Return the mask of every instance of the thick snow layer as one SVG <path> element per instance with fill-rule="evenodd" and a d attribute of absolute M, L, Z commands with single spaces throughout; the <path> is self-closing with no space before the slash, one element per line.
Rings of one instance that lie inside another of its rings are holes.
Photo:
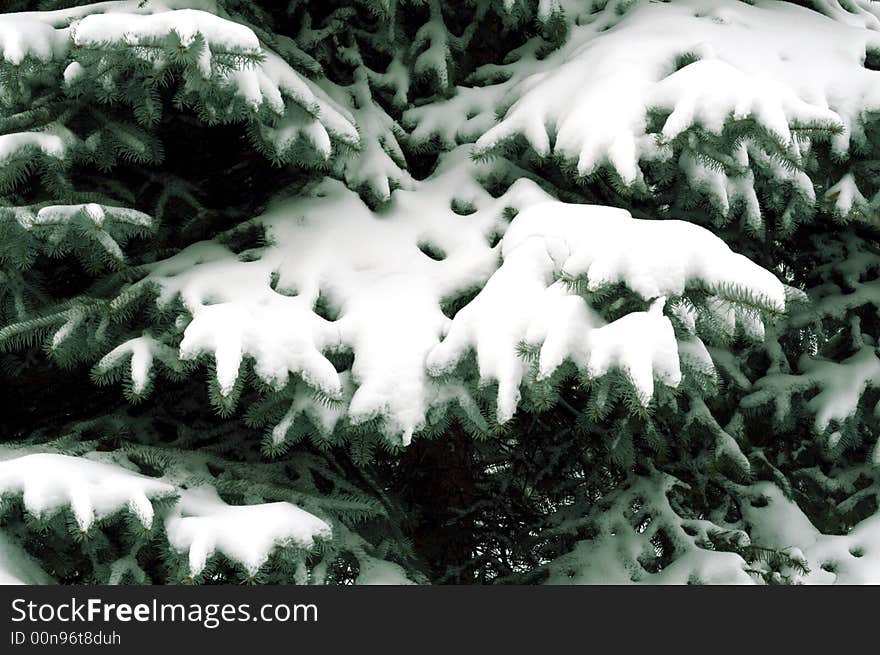
<path fill-rule="evenodd" d="M 829 188 L 825 194 L 825 199 L 833 203 L 834 210 L 836 214 L 842 217 L 848 217 L 852 211 L 862 210 L 867 206 L 868 201 L 862 194 L 852 173 L 847 173 L 835 184 Z"/>
<path fill-rule="evenodd" d="M 312 196 L 288 201 L 269 211 L 261 220 L 274 242 L 257 261 L 241 262 L 225 248 L 213 243 L 199 243 L 155 267 L 144 283 L 158 282 L 163 290 L 160 302 L 168 302 L 178 294 L 193 317 L 179 349 L 184 360 L 205 353 L 214 355 L 221 390 L 232 391 L 244 355 L 254 358 L 257 375 L 275 387 L 285 386 L 291 373 L 298 373 L 312 386 L 335 398 L 343 395 L 343 381 L 323 353 L 335 349 L 349 348 L 356 354 L 351 374 L 356 387 L 348 408 L 351 419 L 361 421 L 380 415 L 389 419 L 391 432 L 406 435 L 421 426 L 430 403 L 447 394 L 428 377 L 424 364 L 426 354 L 440 339 L 450 322 L 440 309 L 440 301 L 484 284 L 496 267 L 498 254 L 487 244 L 491 235 L 503 229 L 502 210 L 519 193 L 546 196 L 524 180 L 502 198 L 494 199 L 473 179 L 466 152 L 457 152 L 432 182 L 420 186 L 418 192 L 396 191 L 389 206 L 375 213 L 341 183 L 329 180 L 322 183 Z M 479 211 L 462 217 L 450 208 L 454 197 L 474 204 Z M 319 297 L 339 313 L 339 320 L 329 321 L 314 312 Z M 439 262 L 419 249 L 428 244 L 446 255 Z"/>
<path fill-rule="evenodd" d="M 45 61 L 73 58 L 64 71 L 64 79 L 67 84 L 77 83 L 84 71 L 76 58 L 76 48 L 95 50 L 111 44 L 139 45 L 149 43 L 175 33 L 183 47 L 191 45 L 198 34 L 204 38 L 206 47 L 198 54 L 200 75 L 217 79 L 213 56 L 231 54 L 260 56 L 264 60 L 232 70 L 220 69 L 223 80 L 256 111 L 264 105 L 281 117 L 279 127 L 267 131 L 268 141 L 279 155 L 301 138 L 307 141 L 325 158 L 329 158 L 331 138 L 357 147 L 360 139 L 353 117 L 346 109 L 332 100 L 318 85 L 297 73 L 285 60 L 263 44 L 249 27 L 226 18 L 213 2 L 180 0 L 155 3 L 123 2 L 98 3 L 56 12 L 29 12 L 0 15 L 0 50 L 7 63 L 18 64 L 26 55 Z M 155 50 L 132 50 L 158 64 L 163 55 Z"/>
<path fill-rule="evenodd" d="M 47 61 L 61 58 L 66 54 L 68 47 L 68 35 L 65 30 L 57 30 L 35 17 L 11 14 L 6 16 L 0 16 L 0 50 L 5 61 L 14 65 L 21 64 L 25 57 L 32 57 L 43 61 Z"/>
<path fill-rule="evenodd" d="M 68 53 L 71 40 L 69 26 L 89 16 L 117 13 L 135 15 L 142 15 L 184 9 L 201 10 L 218 14 L 217 4 L 212 0 L 151 0 L 148 4 L 138 0 L 119 0 L 83 5 L 60 10 L 11 13 L 0 15 L 0 53 L 4 60 L 12 64 L 20 64 L 26 56 L 43 61 L 62 60 Z"/>
<path fill-rule="evenodd" d="M 165 482 L 144 476 L 114 465 L 82 458 L 46 453 L 25 455 L 0 461 L 0 493 L 21 493 L 26 510 L 37 517 L 45 516 L 65 507 L 70 507 L 81 529 L 86 532 L 94 521 L 126 508 L 136 515 L 145 527 L 151 527 L 154 513 L 150 497 L 173 494 L 174 488 Z"/>
<path fill-rule="evenodd" d="M 250 574 L 255 574 L 266 561 L 275 547 L 289 545 L 304 549 L 311 548 L 317 539 L 330 539 L 332 529 L 325 521 L 287 502 L 279 502 L 254 505 L 231 506 L 222 501 L 212 487 L 200 487 L 183 491 L 179 502 L 166 521 L 166 530 L 169 542 L 175 550 L 188 552 L 191 574 L 196 575 L 202 572 L 209 557 L 215 553 L 220 553 L 243 565 Z"/>
<path fill-rule="evenodd" d="M 145 41 L 162 38 L 172 32 L 178 35 L 182 47 L 189 47 L 199 34 L 212 46 L 249 54 L 258 54 L 260 50 L 259 40 L 250 28 L 207 12 L 189 9 L 182 9 L 152 14 L 109 13 L 88 15 L 76 23 L 73 32 L 73 43 L 80 47 L 98 46 L 102 44 L 122 41 L 130 45 L 136 45 Z"/>
<path fill-rule="evenodd" d="M 633 219 L 626 210 L 552 202 L 531 206 L 514 220 L 502 243 L 502 256 L 507 260 L 516 249 L 533 239 L 544 240 L 548 255 L 557 262 L 560 272 L 574 278 L 587 276 L 590 291 L 610 284 L 623 283 L 646 300 L 664 296 L 681 295 L 689 282 L 698 281 L 713 289 L 739 284 L 766 298 L 774 309 L 783 310 L 785 302 L 784 287 L 773 274 L 755 265 L 744 256 L 732 253 L 727 245 L 707 230 L 687 222 L 672 220 L 661 221 Z"/>
<path fill-rule="evenodd" d="M 76 136 L 66 128 L 58 124 L 53 124 L 41 131 L 23 132 L 0 135 L 0 162 L 19 153 L 25 148 L 36 148 L 44 154 L 57 159 L 62 159 L 68 150 L 77 140 Z"/>
<path fill-rule="evenodd" d="M 640 184 L 644 162 L 669 159 L 674 153 L 667 143 L 693 125 L 717 135 L 733 120 L 753 119 L 776 138 L 794 162 L 800 161 L 810 138 L 798 128 L 818 125 L 839 130 L 832 140 L 836 152 L 846 152 L 852 140 L 864 141 L 862 115 L 880 108 L 880 73 L 864 67 L 866 52 L 880 48 L 880 32 L 876 28 L 876 9 L 862 3 L 851 13 L 835 2 L 822 2 L 826 15 L 787 3 L 762 1 L 753 4 L 731 0 L 684 0 L 670 3 L 646 2 L 629 3 L 623 13 L 616 2 L 574 26 L 568 44 L 540 61 L 528 46 L 514 52 L 514 63 L 481 69 L 475 77 L 504 82 L 480 88 L 461 88 L 451 100 L 412 110 L 407 115 L 418 141 L 435 134 L 444 142 L 476 139 L 478 153 L 488 153 L 515 137 L 524 139 L 535 153 L 543 157 L 554 155 L 574 163 L 582 176 L 608 165 L 627 183 Z M 816 196 L 809 177 L 776 167 L 756 142 L 743 142 L 737 153 L 727 153 L 741 173 L 714 171 L 692 155 L 700 146 L 693 140 L 677 162 L 690 183 L 702 189 L 725 215 L 733 204 L 744 204 L 746 218 L 757 226 L 761 219 L 752 177 L 754 167 L 772 167 L 810 205 Z M 648 131 L 647 113 L 652 110 L 668 114 L 657 135 Z M 504 114 L 502 120 L 488 130 L 499 107 Z"/>
<path fill-rule="evenodd" d="M 880 35 L 871 31 L 852 28 L 796 6 L 781 2 L 750 4 L 732 1 L 686 0 L 674 3 L 642 3 L 606 32 L 598 32 L 595 24 L 576 30 L 565 50 L 547 58 L 545 74 L 538 80 L 525 80 L 525 91 L 514 104 L 501 124 L 482 137 L 477 147 L 485 148 L 511 134 L 521 132 L 540 155 L 549 153 L 548 129 L 557 134 L 554 151 L 578 161 L 579 170 L 585 174 L 604 161 L 612 162 L 625 180 L 636 179 L 639 154 L 651 155 L 651 139 L 645 139 L 645 110 L 654 107 L 672 111 L 661 132 L 667 141 L 695 122 L 717 133 L 729 118 L 753 118 L 790 144 L 792 124 L 810 125 L 819 122 L 840 125 L 846 131 L 838 146 L 845 149 L 849 132 L 858 127 L 861 111 L 880 105 L 876 74 L 862 66 L 866 48 L 880 45 Z M 700 59 L 676 71 L 671 68 L 677 56 L 694 53 Z"/>
<path fill-rule="evenodd" d="M 627 371 L 644 403 L 651 399 L 655 377 L 674 387 L 680 382 L 679 354 L 671 323 L 663 314 L 665 296 L 681 295 L 689 283 L 701 282 L 711 288 L 740 284 L 765 297 L 778 309 L 784 308 L 784 287 L 773 275 L 736 254 L 708 231 L 685 222 L 639 220 L 620 209 L 549 202 L 530 206 L 514 219 L 501 244 L 504 263 L 477 297 L 456 316 L 445 340 L 428 354 L 427 364 L 435 373 L 448 369 L 472 348 L 476 352 L 482 379 L 499 382 L 498 419 L 504 421 L 513 416 L 525 367 L 514 355 L 520 341 L 543 342 L 539 365 L 541 377 L 548 377 L 567 358 L 596 378 L 616 367 Z M 621 282 L 647 300 L 656 299 L 649 311 L 632 313 L 606 326 L 579 300 L 547 285 L 547 281 L 561 275 L 577 278 L 587 277 L 589 290 Z"/>
<path fill-rule="evenodd" d="M 531 182 L 520 178 L 503 196 L 494 199 L 477 181 L 485 169 L 469 160 L 466 147 L 445 155 L 437 173 L 411 190 L 398 189 L 387 206 L 374 212 L 340 182 L 325 180 L 308 196 L 280 202 L 260 218 L 273 244 L 243 261 L 219 243 L 203 241 L 152 267 L 150 275 L 139 284 L 159 284 L 162 306 L 179 297 L 192 316 L 179 347 L 182 360 L 212 354 L 221 393 L 231 394 L 246 356 L 252 360 L 258 377 L 276 388 L 284 387 L 293 373 L 303 378 L 290 412 L 272 434 L 277 442 L 299 413 L 320 417 L 327 413 L 308 385 L 339 401 L 352 423 L 380 417 L 387 432 L 407 440 L 424 425 L 428 409 L 455 401 L 470 411 L 474 404 L 460 385 L 441 376 L 470 350 L 475 352 L 482 380 L 499 384 L 498 420 L 505 421 L 514 413 L 527 366 L 516 353 L 522 340 L 541 346 L 541 377 L 549 376 L 564 360 L 571 360 L 595 377 L 621 367 L 630 374 L 644 403 L 651 398 L 655 378 L 674 386 L 681 377 L 676 339 L 664 309 L 664 297 L 682 293 L 691 282 L 716 287 L 735 283 L 767 298 L 771 307 L 784 306 L 783 286 L 772 275 L 732 252 L 708 231 L 682 222 L 637 220 L 622 210 L 553 202 Z M 633 313 L 608 325 L 557 276 L 587 277 L 591 289 L 621 281 L 652 304 L 650 311 Z M 480 294 L 451 320 L 441 310 L 442 303 L 481 288 Z M 351 371 L 341 376 L 324 355 L 341 349 L 355 355 Z M 330 430 L 341 417 L 336 408 L 318 426 Z M 521 210 L 509 226 L 502 215 L 508 206 Z M 490 247 L 490 238 L 507 230 L 499 246 Z M 315 311 L 318 304 L 330 308 L 331 314 Z"/>
<path fill-rule="evenodd" d="M 69 506 L 83 532 L 88 530 L 95 521 L 127 508 L 148 528 L 153 527 L 154 511 L 151 499 L 179 495 L 179 500 L 164 517 L 164 528 L 169 543 L 174 549 L 188 554 L 192 575 L 199 574 L 210 556 L 217 552 L 240 564 L 251 573 L 255 573 L 276 547 L 293 546 L 304 549 L 312 548 L 316 540 L 331 538 L 331 528 L 325 521 L 287 502 L 232 506 L 222 501 L 212 487 L 184 488 L 165 479 L 147 477 L 129 469 L 132 465 L 128 460 L 110 457 L 100 462 L 94 453 L 88 458 L 48 453 L 29 453 L 8 451 L 0 454 L 0 494 L 21 494 L 25 509 L 34 516 L 43 517 Z M 49 580 L 31 560 L 0 532 L 0 582 L 6 577 L 34 583 Z M 182 469 L 173 471 L 174 476 L 191 476 L 193 472 Z"/>

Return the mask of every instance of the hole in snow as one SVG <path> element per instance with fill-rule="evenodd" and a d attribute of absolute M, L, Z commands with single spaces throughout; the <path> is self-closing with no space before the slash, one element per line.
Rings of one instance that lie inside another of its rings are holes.
<path fill-rule="evenodd" d="M 248 250 L 260 248 L 266 244 L 265 227 L 259 224 L 252 223 L 248 223 L 222 234 L 217 237 L 217 241 L 224 245 L 236 254 L 241 254 Z"/>
<path fill-rule="evenodd" d="M 671 111 L 662 107 L 649 107 L 646 113 L 646 132 L 653 134 L 660 135 L 667 120 L 671 114 Z"/>
<path fill-rule="evenodd" d="M 136 454 L 130 454 L 129 459 L 138 467 L 140 474 L 152 477 L 162 477 L 164 473 L 159 466 L 159 462 L 153 462 Z"/>
<path fill-rule="evenodd" d="M 451 203 L 451 210 L 456 214 L 465 216 L 475 213 L 477 209 L 473 202 L 457 198 L 454 198 Z"/>
<path fill-rule="evenodd" d="M 350 349 L 340 349 L 323 353 L 327 359 L 334 367 L 338 373 L 349 370 L 352 368 L 354 361 L 354 352 Z"/>
<path fill-rule="evenodd" d="M 856 558 L 859 558 L 863 556 L 865 552 L 863 548 L 859 546 L 853 547 L 848 550 L 852 556 Z"/>
<path fill-rule="evenodd" d="M 251 262 L 259 260 L 261 257 L 261 253 L 257 250 L 251 249 L 242 252 L 238 254 L 238 260 L 241 262 Z"/>
<path fill-rule="evenodd" d="M 500 198 L 510 187 L 510 182 L 506 179 L 502 177 L 494 175 L 490 175 L 480 180 L 481 184 L 488 193 L 494 198 Z"/>
<path fill-rule="evenodd" d="M 866 69 L 874 71 L 880 71 L 880 49 L 870 49 L 866 51 L 864 65 Z"/>
<path fill-rule="evenodd" d="M 767 498 L 763 496 L 759 496 L 751 499 L 750 503 L 752 507 L 760 508 L 768 506 L 769 502 Z"/>
<path fill-rule="evenodd" d="M 439 158 L 439 152 L 427 151 L 425 152 L 409 152 L 407 158 L 407 162 L 409 166 L 409 170 L 414 179 L 420 181 L 425 179 L 431 175 L 435 169 Z"/>
<path fill-rule="evenodd" d="M 455 315 L 464 307 L 472 301 L 480 292 L 480 288 L 476 287 L 452 297 L 442 300 L 440 306 L 441 310 L 446 317 L 450 319 L 454 319 Z"/>
<path fill-rule="evenodd" d="M 280 275 L 277 271 L 273 271 L 270 278 L 270 288 L 277 293 L 284 296 L 293 297 L 298 295 L 298 291 L 294 288 L 290 287 L 279 286 Z"/>
<path fill-rule="evenodd" d="M 837 563 L 833 562 L 823 562 L 820 568 L 826 572 L 835 573 L 838 567 Z"/>
<path fill-rule="evenodd" d="M 675 552 L 674 546 L 665 531 L 661 530 L 650 539 L 651 550 L 646 554 L 639 558 L 639 564 L 649 573 L 656 573 L 663 570 L 673 561 Z"/>
<path fill-rule="evenodd" d="M 333 305 L 323 293 L 319 293 L 318 297 L 313 308 L 314 313 L 324 319 L 331 322 L 338 320 L 340 313 L 338 308 Z"/>
<path fill-rule="evenodd" d="M 502 233 L 496 230 L 491 233 L 487 238 L 488 244 L 490 248 L 495 248 L 500 242 L 503 237 Z"/>
<path fill-rule="evenodd" d="M 700 533 L 695 527 L 685 524 L 681 526 L 683 531 L 688 535 L 693 537 Z"/>
<path fill-rule="evenodd" d="M 677 55 L 673 63 L 673 73 L 679 71 L 688 66 L 700 60 L 701 59 L 699 55 L 693 52 L 688 51 Z"/>
<path fill-rule="evenodd" d="M 428 242 L 420 242 L 418 245 L 419 250 L 428 257 L 436 261 L 441 261 L 446 258 L 446 254 L 442 249 L 435 245 Z"/>

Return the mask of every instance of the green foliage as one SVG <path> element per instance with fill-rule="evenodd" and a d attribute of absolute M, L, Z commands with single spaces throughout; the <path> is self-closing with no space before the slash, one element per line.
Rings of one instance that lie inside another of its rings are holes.
<path fill-rule="evenodd" d="M 535 2 L 290 2 L 287 7 L 231 0 L 222 4 L 231 18 L 246 25 L 308 84 L 359 117 L 361 144 L 329 129 L 330 152 L 300 134 L 322 116 L 318 108 L 288 96 L 282 113 L 246 101 L 228 80 L 267 63 L 265 54 L 224 48 L 197 34 L 189 41 L 174 31 L 156 38 L 90 44 L 72 49 L 62 61 L 0 62 L 0 136 L 24 140 L 0 160 L 0 351 L 3 391 L 15 407 L 2 419 L 4 447 L 114 458 L 146 476 L 212 486 L 231 505 L 287 501 L 333 523 L 335 538 L 310 550 L 280 547 L 256 574 L 218 553 L 197 576 L 160 529 L 176 498 L 151 499 L 156 518 L 148 529 L 129 508 L 102 518 L 84 532 L 69 509 L 35 517 L 17 495 L 0 498 L 0 529 L 23 546 L 60 583 L 352 583 L 370 557 L 397 563 L 414 582 L 536 582 L 549 578 L 580 544 L 602 544 L 615 514 L 647 549 L 629 565 L 648 581 L 694 550 L 737 554 L 749 575 L 768 584 L 798 582 L 811 568 L 785 548 L 749 542 L 742 508 L 758 501 L 760 484 L 773 483 L 825 533 L 843 534 L 876 510 L 880 492 L 875 471 L 880 377 L 865 376 L 852 411 L 817 425 L 823 392 L 861 372 L 880 344 L 878 223 L 880 124 L 873 116 L 844 161 L 827 146 L 839 125 L 792 125 L 796 138 L 813 144 L 799 161 L 779 138 L 750 120 L 730 120 L 719 135 L 693 125 L 667 144 L 671 157 L 646 164 L 643 184 L 629 187 L 609 168 L 579 177 L 572 162 L 534 157 L 519 134 L 481 156 L 569 201 L 623 206 L 640 217 L 685 219 L 706 227 L 789 285 L 785 311 L 741 285 L 691 285 L 663 309 L 680 343 L 697 337 L 710 348 L 714 372 L 682 357 L 682 381 L 675 389 L 655 380 L 655 395 L 646 405 L 625 369 L 592 378 L 568 361 L 546 380 L 538 377 L 539 344 L 521 342 L 518 354 L 526 370 L 519 412 L 509 424 L 497 426 L 497 387 L 483 383 L 473 352 L 436 381 L 456 381 L 472 401 L 433 407 L 411 446 L 389 439 L 382 421 L 327 420 L 351 398 L 351 383 L 335 398 L 295 376 L 274 388 L 263 383 L 246 357 L 232 389 L 221 389 L 210 357 L 180 360 L 179 345 L 193 313 L 178 296 L 161 305 L 151 267 L 194 242 L 211 239 L 244 259 L 258 259 L 268 239 L 252 219 L 277 192 L 297 193 L 327 175 L 342 179 L 361 166 L 365 143 L 374 138 L 400 172 L 424 178 L 447 143 L 410 141 L 402 126 L 404 110 L 455 96 L 459 84 L 491 80 L 490 70 L 523 43 L 543 55 L 565 43 L 572 23 L 560 10 L 541 17 Z M 762 215 L 750 217 L 747 205 L 723 208 L 708 188 L 692 184 L 681 171 L 683 161 L 735 177 L 753 175 Z M 559 278 L 608 323 L 651 304 L 621 284 L 591 288 L 587 276 Z M 841 216 L 829 191 L 848 173 L 868 202 Z M 114 349 L 139 338 L 150 345 L 149 373 L 138 378 L 134 352 Z M 450 319 L 473 299 L 478 287 L 446 299 L 441 310 Z M 352 353 L 325 352 L 339 372 L 352 376 Z M 379 210 L 390 198 L 365 182 L 356 187 Z M 327 297 L 319 296 L 314 311 L 330 322 L 340 318 Z M 45 9 L 82 3 L 21 1 L 13 9 Z M 455 199 L 450 209 L 462 217 L 477 211 L 471 200 Z M 808 173 L 818 192 L 810 199 L 793 179 Z M 511 182 L 501 173 L 483 182 L 490 192 Z M 48 395 L 49 384 L 65 385 L 68 403 Z M 648 123 L 658 137 L 666 116 L 652 111 Z M 698 57 L 686 51 L 671 66 L 683 69 Z M 627 2 L 593 6 L 622 16 Z M 296 296 L 274 275 L 270 286 L 281 295 Z M 440 261 L 446 253 L 425 241 L 425 254 Z M 742 147 L 751 154 L 747 171 L 734 154 Z M 387 118 L 379 138 L 366 127 Z M 285 128 L 301 136 L 278 139 Z"/>

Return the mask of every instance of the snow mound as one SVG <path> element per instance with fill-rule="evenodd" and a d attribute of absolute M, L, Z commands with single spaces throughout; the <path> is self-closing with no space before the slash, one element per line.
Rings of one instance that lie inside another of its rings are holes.
<path fill-rule="evenodd" d="M 329 158 L 333 138 L 354 148 L 359 145 L 360 138 L 351 113 L 335 102 L 315 83 L 299 74 L 281 57 L 263 44 L 250 28 L 227 18 L 215 3 L 195 1 L 145 3 L 132 1 L 100 3 L 53 12 L 29 12 L 0 15 L 0 53 L 7 64 L 18 65 L 27 57 L 45 63 L 68 63 L 63 75 L 68 86 L 99 80 L 105 85 L 113 85 L 112 74 L 88 75 L 86 62 L 100 69 L 106 65 L 102 57 L 95 63 L 94 54 L 123 47 L 131 54 L 150 62 L 157 71 L 172 63 L 164 49 L 152 47 L 175 39 L 176 52 L 185 53 L 192 49 L 197 57 L 197 68 L 202 78 L 230 90 L 244 102 L 255 116 L 264 109 L 279 119 L 275 127 L 261 126 L 261 136 L 274 156 L 281 156 L 298 142 L 307 142 L 324 159 Z M 197 85 L 189 84 L 194 93 Z"/>
<path fill-rule="evenodd" d="M 503 150 L 512 140 L 520 140 L 541 157 L 555 156 L 573 164 L 580 176 L 610 168 L 626 184 L 644 186 L 645 167 L 653 162 L 676 162 L 682 173 L 726 215 L 733 206 L 744 206 L 747 219 L 756 226 L 762 221 L 753 176 L 759 168 L 786 182 L 805 205 L 813 205 L 817 194 L 808 175 L 779 166 L 780 157 L 798 167 L 803 163 L 814 138 L 829 138 L 836 153 L 845 153 L 852 143 L 864 143 L 864 115 L 880 108 L 880 73 L 865 66 L 866 53 L 880 49 L 876 18 L 862 2 L 858 12 L 844 12 L 837 3 L 821 3 L 830 17 L 784 2 L 745 3 L 732 0 L 685 0 L 673 3 L 639 2 L 620 17 L 612 6 L 581 25 L 574 25 L 569 43 L 541 61 L 524 49 L 515 63 L 500 68 L 509 78 L 501 86 L 460 90 L 461 98 L 410 115 L 425 134 L 458 104 L 482 93 L 496 99 L 501 88 L 507 95 L 491 109 L 505 111 L 501 121 L 483 133 L 476 142 L 478 155 Z M 747 121 L 763 129 L 772 146 L 753 138 L 736 140 L 730 131 Z M 468 114 L 469 124 L 480 124 L 481 118 Z M 654 126 L 648 115 L 661 118 Z"/>
<path fill-rule="evenodd" d="M 673 386 L 682 378 L 673 326 L 664 314 L 666 296 L 681 295 L 691 283 L 710 288 L 738 285 L 765 299 L 769 310 L 784 308 L 784 288 L 775 277 L 730 250 L 706 230 L 683 222 L 638 220 L 621 210 L 555 202 L 528 180 L 519 179 L 496 199 L 478 182 L 485 169 L 469 160 L 466 147 L 445 156 L 436 174 L 411 190 L 397 189 L 388 205 L 374 212 L 338 181 L 324 180 L 310 196 L 281 202 L 259 218 L 273 244 L 242 259 L 217 242 L 201 242 L 156 265 L 141 285 L 159 285 L 161 307 L 179 299 L 190 315 L 178 352 L 185 361 L 208 355 L 214 358 L 219 393 L 232 397 L 244 365 L 250 361 L 257 376 L 278 391 L 299 378 L 290 411 L 272 435 L 277 443 L 299 413 L 318 418 L 319 429 L 331 431 L 343 414 L 355 425 L 379 417 L 387 434 L 406 443 L 425 424 L 428 411 L 454 402 L 473 414 L 474 400 L 461 384 L 443 375 L 470 350 L 474 350 L 482 380 L 499 382 L 498 421 L 507 421 L 515 411 L 526 366 L 517 349 L 521 340 L 541 346 L 541 377 L 549 377 L 566 359 L 574 362 L 596 377 L 620 367 L 630 374 L 644 404 L 652 398 L 654 378 Z M 586 278 L 589 291 L 622 282 L 652 306 L 608 324 L 578 295 L 557 277 Z M 445 304 L 482 288 L 478 296 L 451 318 L 444 313 Z M 336 351 L 353 354 L 351 369 L 338 372 L 328 357 Z M 149 356 L 138 358 L 138 387 L 146 379 Z M 145 350 L 133 344 L 110 357 Z M 315 391 L 336 405 L 331 412 Z M 510 209 L 521 212 L 508 224 Z M 490 242 L 504 233 L 498 247 Z"/>
<path fill-rule="evenodd" d="M 235 506 L 226 504 L 212 487 L 204 486 L 188 489 L 163 479 L 147 477 L 129 469 L 130 461 L 111 458 L 99 462 L 97 452 L 87 458 L 48 453 L 31 453 L 9 452 L 0 463 L 0 495 L 21 494 L 24 508 L 35 517 L 45 517 L 69 506 L 82 532 L 88 531 L 94 522 L 124 509 L 131 511 L 146 529 L 154 528 L 155 510 L 151 500 L 180 496 L 171 509 L 163 509 L 159 517 L 169 544 L 177 551 L 187 553 L 191 575 L 199 575 L 212 554 L 220 553 L 243 566 L 250 574 L 256 574 L 275 548 L 287 546 L 309 549 L 319 540 L 331 539 L 331 529 L 328 523 L 288 502 L 280 502 Z M 38 583 L 48 579 L 17 545 L 0 533 L 0 582 L 7 578 L 28 583 Z"/>
<path fill-rule="evenodd" d="M 311 548 L 318 539 L 330 539 L 331 527 L 322 520 L 290 503 L 280 502 L 240 506 L 231 506 L 222 501 L 212 487 L 200 487 L 182 492 L 180 501 L 166 520 L 166 529 L 169 542 L 177 551 L 188 551 L 191 575 L 197 575 L 202 572 L 209 557 L 216 551 L 243 565 L 250 574 L 255 574 L 266 561 L 275 547 L 293 545 L 303 549 Z"/>
<path fill-rule="evenodd" d="M 40 131 L 23 132 L 0 135 L 0 163 L 28 149 L 39 151 L 44 155 L 56 159 L 63 159 L 70 148 L 75 145 L 78 140 L 76 136 L 66 128 L 54 122 L 46 128 Z"/>
<path fill-rule="evenodd" d="M 172 485 L 107 463 L 81 458 L 55 454 L 42 453 L 21 456 L 0 461 L 0 494 L 21 494 L 25 509 L 36 517 L 42 517 L 69 506 L 81 530 L 88 531 L 94 521 L 126 508 L 138 517 L 144 527 L 151 528 L 155 512 L 149 498 L 173 494 L 175 490 Z"/>
<path fill-rule="evenodd" d="M 520 341 L 541 345 L 539 364 L 540 377 L 548 377 L 567 358 L 594 377 L 600 377 L 616 367 L 627 371 L 645 405 L 652 396 L 655 377 L 674 387 L 681 381 L 678 347 L 671 322 L 663 314 L 665 296 L 682 295 L 689 283 L 698 282 L 714 288 L 740 284 L 767 298 L 772 307 L 782 310 L 785 302 L 783 286 L 773 275 L 736 254 L 708 231 L 685 222 L 639 220 L 620 209 L 549 202 L 532 205 L 515 218 L 501 243 L 504 262 L 477 297 L 457 315 L 445 340 L 429 353 L 427 364 L 436 374 L 449 369 L 471 348 L 476 352 L 481 378 L 499 383 L 498 418 L 502 422 L 511 418 L 519 398 L 519 389 L 526 367 L 515 355 Z M 588 291 L 621 282 L 646 300 L 655 300 L 647 312 L 634 312 L 607 325 L 577 296 L 565 291 L 561 283 L 547 284 L 563 275 L 573 279 L 586 277 Z"/>

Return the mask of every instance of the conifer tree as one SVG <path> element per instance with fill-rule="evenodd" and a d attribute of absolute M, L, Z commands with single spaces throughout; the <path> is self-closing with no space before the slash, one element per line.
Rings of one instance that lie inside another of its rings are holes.
<path fill-rule="evenodd" d="M 880 548 L 880 246 L 880 8 L 868 0 L 669 0 L 394 0 L 255 2 L 240 0 L 10 0 L 0 15 L 0 379 L 6 407 L 0 416 L 0 581 L 60 583 L 554 583 L 876 583 Z"/>

